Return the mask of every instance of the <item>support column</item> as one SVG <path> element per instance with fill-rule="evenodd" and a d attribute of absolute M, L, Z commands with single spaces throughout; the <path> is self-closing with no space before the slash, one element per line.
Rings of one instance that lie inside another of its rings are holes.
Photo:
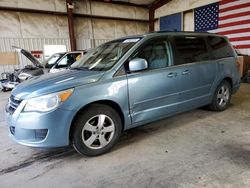
<path fill-rule="evenodd" d="M 76 49 L 76 43 L 74 31 L 74 27 L 73 12 L 73 7 L 72 0 L 66 0 L 66 7 L 67 11 L 68 25 L 69 33 L 70 41 L 71 51 L 75 51 Z"/>
<path fill-rule="evenodd" d="M 154 21 L 155 17 L 155 9 L 151 8 L 149 8 L 149 32 L 151 32 L 155 31 L 154 25 L 155 25 Z"/>

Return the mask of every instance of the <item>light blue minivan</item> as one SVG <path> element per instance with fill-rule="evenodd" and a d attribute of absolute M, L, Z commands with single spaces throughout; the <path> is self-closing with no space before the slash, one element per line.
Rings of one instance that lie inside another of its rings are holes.
<path fill-rule="evenodd" d="M 111 149 L 118 140 L 123 131 L 135 127 L 199 107 L 208 105 L 212 110 L 223 111 L 228 107 L 232 94 L 239 90 L 240 80 L 236 62 L 236 53 L 226 38 L 215 34 L 187 32 L 156 32 L 127 37 L 108 42 L 96 48 L 72 65 L 70 69 L 59 73 L 44 75 L 40 77 L 34 78 L 19 85 L 13 90 L 5 109 L 8 122 L 10 136 L 17 142 L 24 145 L 36 147 L 60 147 L 72 144 L 79 153 L 91 156 L 102 154 Z"/>

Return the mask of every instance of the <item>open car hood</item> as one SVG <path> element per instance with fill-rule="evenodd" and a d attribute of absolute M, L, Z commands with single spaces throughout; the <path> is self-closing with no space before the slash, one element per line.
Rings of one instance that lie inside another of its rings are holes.
<path fill-rule="evenodd" d="M 11 47 L 14 48 L 16 51 L 21 53 L 26 57 L 37 67 L 43 67 L 41 63 L 39 63 L 41 62 L 37 60 L 30 52 L 19 47 L 13 46 Z"/>

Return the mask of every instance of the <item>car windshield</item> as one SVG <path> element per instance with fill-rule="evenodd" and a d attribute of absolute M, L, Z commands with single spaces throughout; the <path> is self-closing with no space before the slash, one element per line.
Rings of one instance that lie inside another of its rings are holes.
<path fill-rule="evenodd" d="M 131 38 L 129 39 L 125 39 L 113 41 L 104 44 L 94 49 L 93 49 L 80 59 L 73 64 L 71 66 L 72 69 L 84 69 L 98 71 L 104 71 L 108 70 L 115 65 L 124 54 L 141 39 L 139 38 Z"/>
<path fill-rule="evenodd" d="M 44 61 L 43 60 L 42 65 L 46 68 L 52 68 L 52 66 L 65 54 L 63 53 L 56 53 L 58 54 L 54 54 Z"/>

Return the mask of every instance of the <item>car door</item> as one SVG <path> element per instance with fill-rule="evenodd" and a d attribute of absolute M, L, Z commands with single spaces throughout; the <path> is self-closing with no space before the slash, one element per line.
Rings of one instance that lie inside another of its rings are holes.
<path fill-rule="evenodd" d="M 178 72 L 179 77 L 182 87 L 182 91 L 180 92 L 180 96 L 179 100 L 180 104 L 179 108 L 181 112 L 182 111 L 195 108 L 204 105 L 208 104 L 212 94 L 211 92 L 211 88 L 216 78 L 216 74 L 217 70 L 216 64 L 211 59 L 211 55 L 207 47 L 205 37 L 175 36 L 172 41 L 174 50 L 174 62 L 172 66 L 179 67 Z"/>
<path fill-rule="evenodd" d="M 132 73 L 127 73 L 128 84 L 129 102 L 131 119 L 133 124 L 141 122 L 149 122 L 160 118 L 177 112 L 178 108 L 179 92 L 182 90 L 179 86 L 179 81 L 176 67 L 169 67 L 169 63 L 170 65 L 172 60 L 171 53 L 171 49 L 169 43 L 166 38 L 158 38 L 148 42 L 139 49 L 131 59 L 136 58 L 142 58 L 148 61 L 148 69 L 144 71 Z"/>

